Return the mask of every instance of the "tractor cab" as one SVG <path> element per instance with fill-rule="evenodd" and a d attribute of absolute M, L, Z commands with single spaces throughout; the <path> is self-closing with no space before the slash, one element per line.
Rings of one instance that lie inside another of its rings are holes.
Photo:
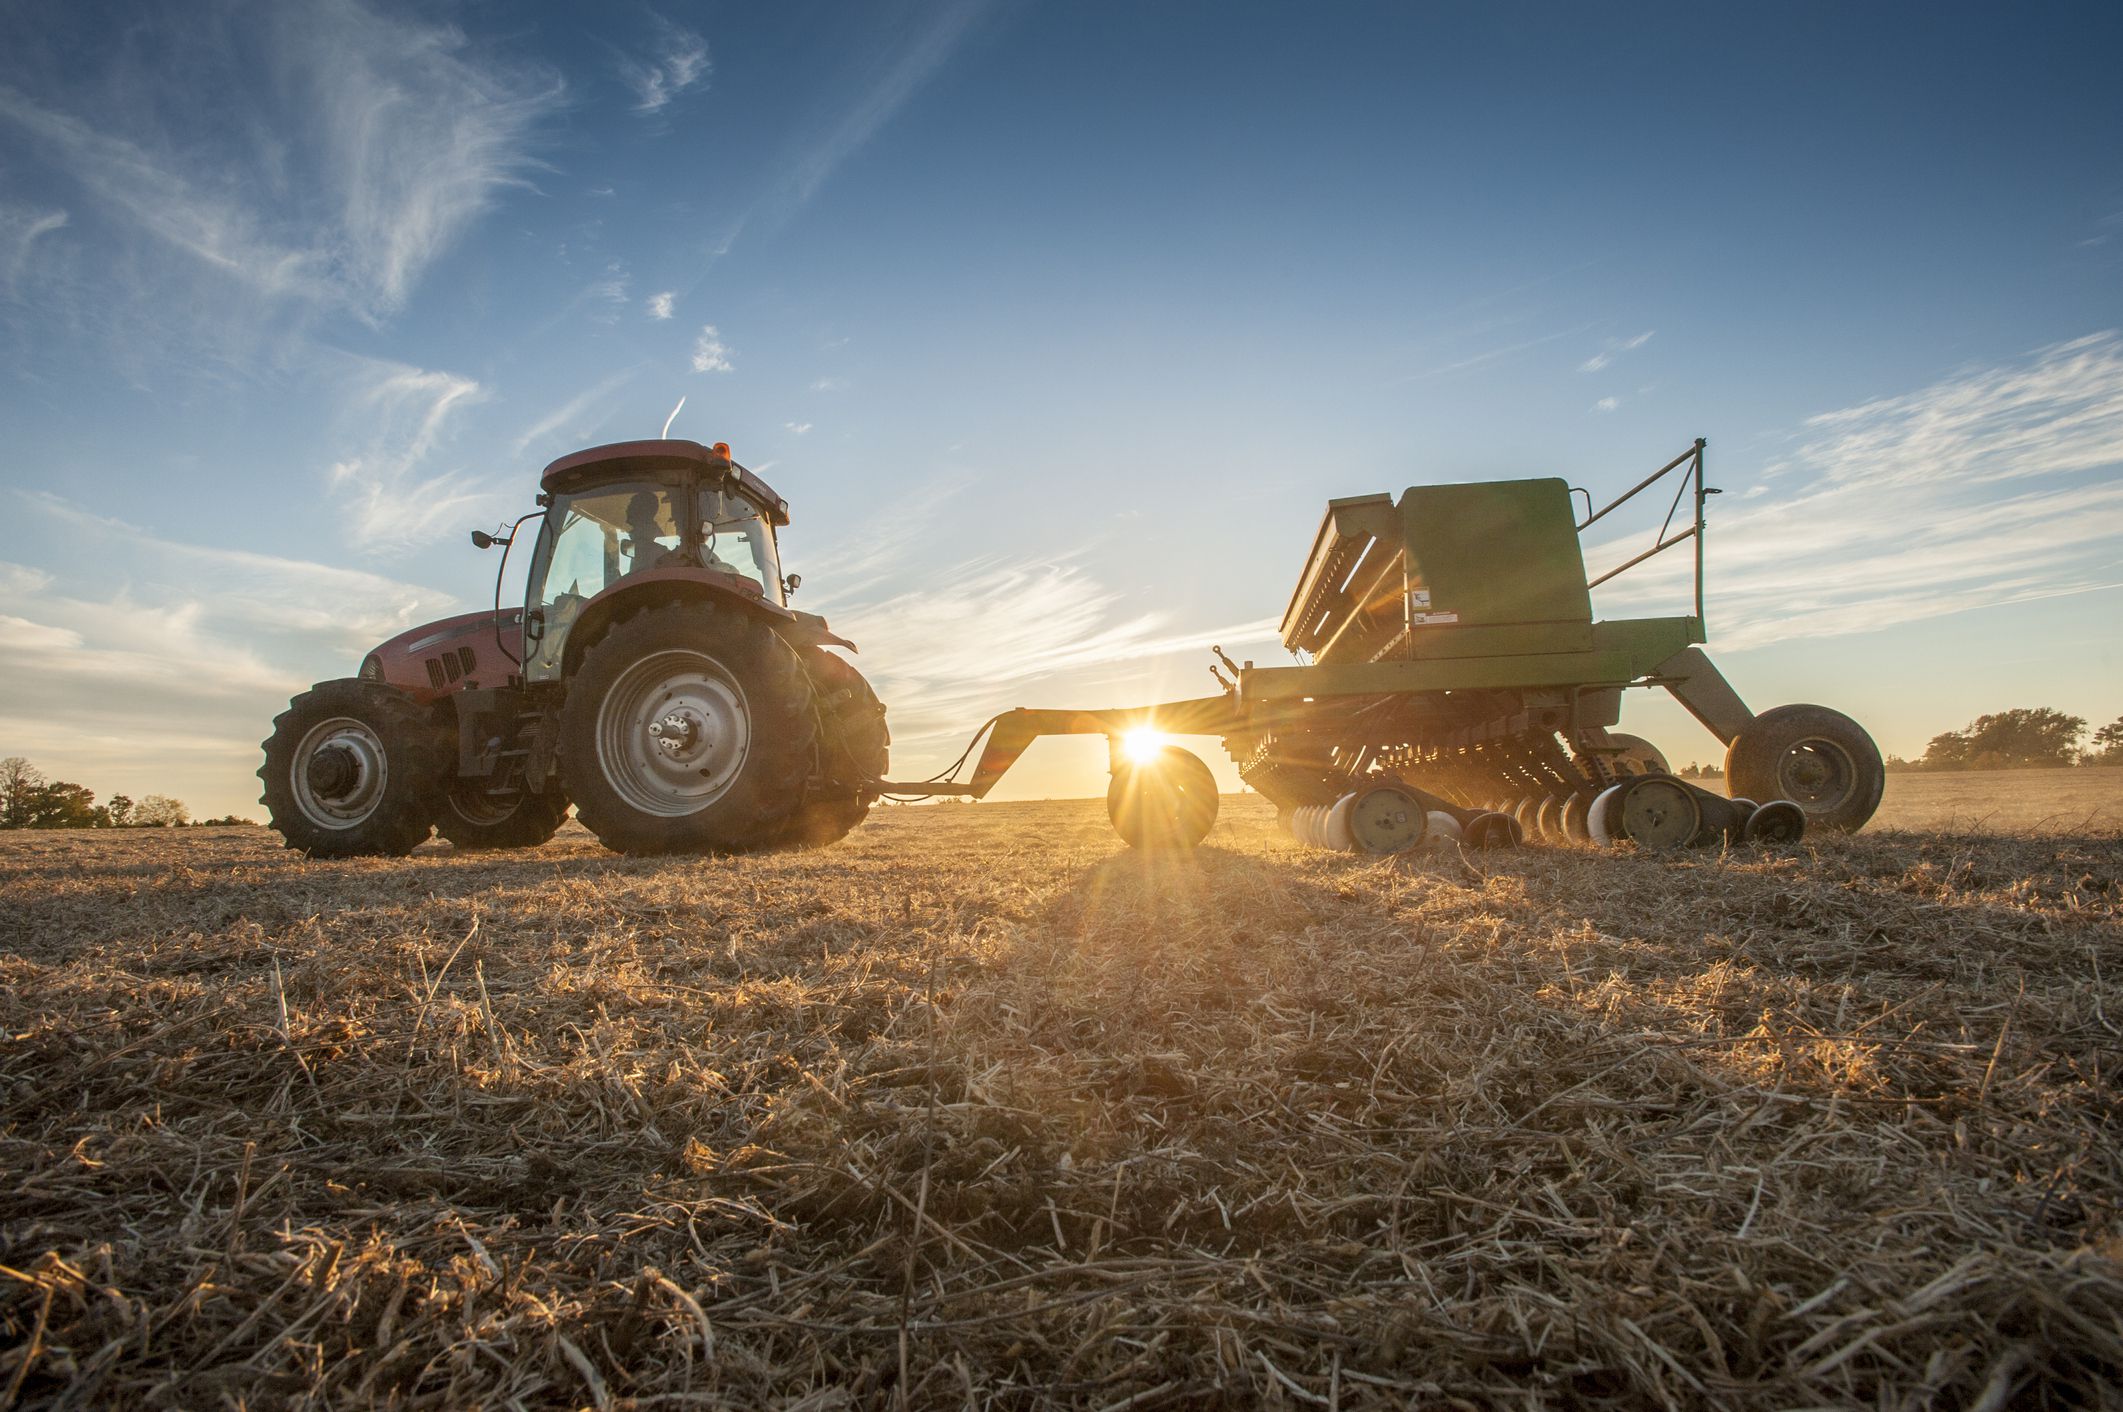
<path fill-rule="evenodd" d="M 628 591 L 653 585 L 701 584 L 784 610 L 788 586 L 780 570 L 775 529 L 788 521 L 786 504 L 758 477 L 730 461 L 727 446 L 656 440 L 595 448 L 555 461 L 541 477 L 543 515 L 527 579 L 523 676 L 528 681 L 555 681 L 565 676 L 570 641 L 586 622 L 595 622 Z"/>

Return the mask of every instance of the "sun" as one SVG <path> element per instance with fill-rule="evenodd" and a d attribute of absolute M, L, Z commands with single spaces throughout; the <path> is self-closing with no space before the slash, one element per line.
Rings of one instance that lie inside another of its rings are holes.
<path fill-rule="evenodd" d="M 1148 727 L 1139 727 L 1126 732 L 1123 737 L 1123 749 L 1128 758 L 1136 764 L 1148 764 L 1156 759 L 1167 743 L 1168 738 L 1164 732 Z"/>

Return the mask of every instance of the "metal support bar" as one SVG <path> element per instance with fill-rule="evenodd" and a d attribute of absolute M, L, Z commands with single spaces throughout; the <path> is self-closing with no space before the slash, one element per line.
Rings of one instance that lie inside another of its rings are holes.
<path fill-rule="evenodd" d="M 1238 729 L 1245 719 L 1232 697 L 1219 696 L 1140 707 L 1079 710 L 1019 708 L 997 716 L 968 782 L 876 782 L 883 794 L 913 797 L 955 796 L 984 797 L 1036 738 L 1051 735 L 1105 735 L 1111 739 L 1142 727 L 1179 735 L 1226 735 Z"/>
<path fill-rule="evenodd" d="M 1588 582 L 1588 589 L 1597 587 L 1630 568 L 1699 533 L 1699 527 L 1692 527 L 1658 543 L 1652 548 L 1632 558 L 1621 565 Z M 1698 592 L 1698 617 L 1701 612 L 1700 586 Z"/>
<path fill-rule="evenodd" d="M 1681 454 L 1599 510 L 1591 511 L 1587 492 L 1588 517 L 1577 525 L 1579 533 L 1684 464 L 1691 465 L 1658 532 L 1656 545 L 1586 584 L 1588 589 L 1595 588 L 1627 570 L 1688 539 L 1696 540 L 1694 573 L 1695 617 L 1699 622 L 1705 615 L 1704 566 L 1705 504 L 1708 496 L 1720 492 L 1705 485 L 1705 439 L 1698 437 L 1689 450 Z M 1667 532 L 1682 499 L 1693 488 L 1693 522 L 1687 530 L 1669 536 Z"/>
<path fill-rule="evenodd" d="M 1682 705 L 1722 743 L 1729 745 L 1756 717 L 1700 647 L 1690 646 L 1660 663 L 1652 673 Z"/>
<path fill-rule="evenodd" d="M 1592 514 L 1577 526 L 1580 532 L 1632 498 L 1680 465 L 1692 458 L 1699 458 L 1706 441 L 1699 438 L 1689 450 L 1682 453 L 1604 507 Z"/>

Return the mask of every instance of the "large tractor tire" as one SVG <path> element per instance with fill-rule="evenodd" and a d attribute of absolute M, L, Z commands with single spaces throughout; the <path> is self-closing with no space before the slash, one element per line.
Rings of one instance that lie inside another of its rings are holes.
<path fill-rule="evenodd" d="M 1857 723 L 1841 713 L 1816 705 L 1785 705 L 1758 715 L 1729 745 L 1725 765 L 1729 795 L 1764 802 L 1789 799 L 1805 810 L 1807 827 L 1846 832 L 1858 830 L 1875 813 L 1884 792 L 1884 764 L 1875 743 Z"/>
<path fill-rule="evenodd" d="M 451 782 L 438 814 L 436 831 L 460 850 L 486 850 L 536 847 L 548 842 L 568 816 L 569 800 L 554 781 L 542 793 L 520 791 L 504 796 L 488 795 L 484 779 L 461 779 Z"/>
<path fill-rule="evenodd" d="M 814 761 L 818 728 L 810 686 L 795 651 L 765 626 L 736 610 L 691 602 L 647 609 L 620 623 L 588 649 L 569 684 L 558 727 L 561 777 L 579 818 L 607 847 L 628 854 L 750 851 L 780 843 L 798 807 Z"/>
<path fill-rule="evenodd" d="M 821 730 L 821 749 L 826 758 L 826 772 L 850 792 L 807 802 L 789 819 L 780 841 L 790 847 L 820 848 L 839 840 L 864 821 L 876 796 L 867 786 L 888 773 L 890 736 L 884 708 L 866 679 L 849 663 L 815 647 L 805 656 L 808 672 L 817 693 Z"/>
<path fill-rule="evenodd" d="M 317 857 L 404 856 L 428 838 L 438 815 L 449 761 L 444 742 L 424 712 L 400 690 L 378 683 L 344 679 L 321 683 L 294 698 L 263 745 L 265 760 L 259 772 L 271 827 L 280 832 L 288 846 Z"/>
<path fill-rule="evenodd" d="M 1215 778 L 1205 763 L 1185 749 L 1165 745 L 1146 762 L 1122 761 L 1114 767 L 1107 797 L 1110 820 L 1125 842 L 1137 849 L 1191 849 L 1201 842 L 1213 825 L 1220 805 Z"/>

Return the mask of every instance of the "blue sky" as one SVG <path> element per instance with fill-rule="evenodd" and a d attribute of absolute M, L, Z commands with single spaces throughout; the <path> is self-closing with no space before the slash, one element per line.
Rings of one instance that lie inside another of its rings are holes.
<path fill-rule="evenodd" d="M 653 434 L 683 395 L 674 434 L 728 441 L 793 503 L 783 554 L 893 706 L 901 769 L 936 769 L 985 715 L 1008 704 L 1115 705 L 1209 689 L 1204 644 L 1280 661 L 1272 630 L 1326 499 L 1432 481 L 1553 473 L 1610 494 L 1703 435 L 1712 443 L 1711 647 L 1753 705 L 1812 699 L 1851 710 L 1899 754 L 1987 709 L 2047 703 L 2105 722 L 2123 705 L 2123 100 L 2123 15 L 2113 8 L 1057 5 L 417 6 L 319 3 L 0 8 L 0 748 L 91 786 L 255 814 L 255 744 L 290 691 L 351 670 L 374 639 L 491 596 L 493 565 L 463 535 L 528 509 L 539 466 L 576 446 Z M 1029 756 L 1005 794 L 1080 794 L 1103 789 L 1102 747 L 1055 742 Z M 1682 761 L 1718 753 L 1699 727 L 1646 695 L 1628 720 Z M 1609 615 L 1681 610 L 1686 586 L 1653 572 L 1600 595 Z"/>

